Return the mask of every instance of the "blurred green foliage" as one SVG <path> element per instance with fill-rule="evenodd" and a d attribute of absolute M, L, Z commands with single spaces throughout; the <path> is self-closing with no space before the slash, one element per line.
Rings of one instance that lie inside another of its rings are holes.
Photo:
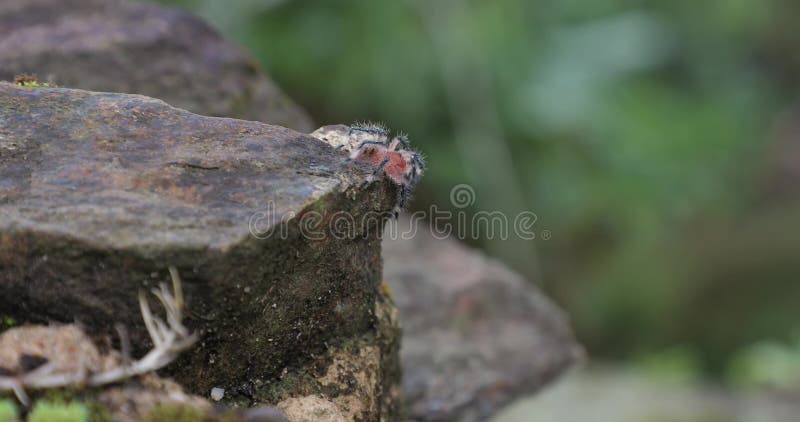
<path fill-rule="evenodd" d="M 662 351 L 650 353 L 634 359 L 629 367 L 636 373 L 657 382 L 678 385 L 689 385 L 697 382 L 702 373 L 702 366 L 698 361 L 696 352 L 689 347 L 681 346 L 676 346 Z"/>
<path fill-rule="evenodd" d="M 321 124 L 379 120 L 410 133 L 414 143 L 428 156 L 429 169 L 413 207 L 424 209 L 433 204 L 450 210 L 449 191 L 458 182 L 474 186 L 478 200 L 467 210 L 535 211 L 539 228 L 552 231 L 552 239 L 533 244 L 516 240 L 480 239 L 477 244 L 526 274 L 539 279 L 572 316 L 579 334 L 596 356 L 625 358 L 689 343 L 703 370 L 722 371 L 737 350 L 761 339 L 783 338 L 800 331 L 798 265 L 794 261 L 799 245 L 797 209 L 789 199 L 764 197 L 763 175 L 772 171 L 769 159 L 775 141 L 774 121 L 788 110 L 800 84 L 800 25 L 800 4 L 792 0 L 731 0 L 702 2 L 683 0 L 538 0 L 272 1 L 171 0 L 196 12 L 258 56 L 268 73 Z"/>
<path fill-rule="evenodd" d="M 14 422 L 18 420 L 18 412 L 15 404 L 9 399 L 0 399 L 0 422 Z"/>
<path fill-rule="evenodd" d="M 62 403 L 58 402 L 48 402 L 43 400 L 39 400 L 34 404 L 33 408 L 27 418 L 28 422 L 85 422 L 89 420 L 89 413 L 88 409 L 84 404 L 77 402 Z"/>
<path fill-rule="evenodd" d="M 800 386 L 800 337 L 796 337 L 794 341 L 785 343 L 772 341 L 760 342 L 746 348 L 735 357 L 730 366 L 728 376 L 733 383 L 742 386 L 753 387 L 766 386 L 791 390 L 797 390 Z"/>

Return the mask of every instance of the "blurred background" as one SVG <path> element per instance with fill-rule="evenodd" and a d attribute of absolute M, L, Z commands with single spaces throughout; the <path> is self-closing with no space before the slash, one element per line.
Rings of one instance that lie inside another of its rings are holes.
<path fill-rule="evenodd" d="M 450 0 L 366 1 L 164 0 L 194 11 L 256 56 L 268 74 L 312 115 L 318 125 L 373 120 L 409 133 L 414 144 L 428 157 L 429 169 L 418 190 L 411 210 L 455 209 L 449 200 L 451 188 L 464 182 L 475 189 L 475 200 L 466 212 L 499 211 L 513 215 L 524 210 L 536 212 L 538 233 L 549 232 L 548 240 L 492 239 L 476 236 L 465 239 L 538 283 L 566 310 L 593 363 L 611 364 L 658 379 L 719 385 L 735 389 L 763 388 L 800 391 L 800 183 L 800 110 L 795 103 L 800 82 L 800 3 L 793 0 L 653 1 L 607 0 Z"/>

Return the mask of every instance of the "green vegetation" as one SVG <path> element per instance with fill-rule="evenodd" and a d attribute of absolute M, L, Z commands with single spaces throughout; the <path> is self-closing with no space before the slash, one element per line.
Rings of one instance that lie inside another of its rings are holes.
<path fill-rule="evenodd" d="M 22 86 L 29 87 L 51 87 L 54 86 L 46 82 L 39 81 L 36 75 L 23 74 L 21 75 L 17 75 L 14 79 L 14 83 Z"/>
<path fill-rule="evenodd" d="M 787 389 L 800 387 L 797 374 L 800 374 L 800 336 L 789 344 L 770 341 L 766 341 L 754 344 L 738 354 L 730 367 L 729 375 L 732 382 L 738 385 L 750 387 L 757 386 L 767 386 Z"/>
<path fill-rule="evenodd" d="M 146 422 L 170 421 L 179 422 L 196 422 L 206 420 L 206 417 L 203 411 L 187 404 L 167 403 L 169 404 L 159 404 L 152 408 L 144 420 Z"/>
<path fill-rule="evenodd" d="M 14 327 L 17 323 L 18 322 L 14 318 L 10 316 L 0 315 L 0 332 L 4 329 Z"/>
<path fill-rule="evenodd" d="M 636 359 L 650 355 L 667 366 L 721 377 L 740 362 L 741 352 L 762 341 L 786 341 L 800 331 L 797 251 L 800 247 L 797 176 L 796 155 L 800 116 L 791 110 L 800 82 L 798 3 L 786 0 L 739 0 L 701 3 L 685 0 L 628 1 L 498 0 L 485 2 L 412 0 L 392 2 L 346 1 L 223 2 L 185 0 L 172 2 L 194 10 L 256 55 L 272 77 L 322 124 L 372 119 L 409 132 L 414 143 L 428 156 L 429 168 L 413 205 L 416 209 L 438 208 L 462 212 L 448 202 L 451 187 L 464 182 L 476 190 L 476 202 L 462 211 L 535 211 L 538 230 L 551 230 L 552 239 L 534 244 L 520 240 L 476 239 L 470 240 L 541 283 L 571 315 L 579 335 L 595 358 Z"/>
<path fill-rule="evenodd" d="M 0 422 L 13 422 L 17 420 L 19 415 L 16 407 L 14 403 L 7 399 L 2 399 L 0 402 Z"/>
<path fill-rule="evenodd" d="M 77 402 L 70 402 L 66 403 L 56 402 L 51 402 L 40 400 L 35 403 L 33 408 L 27 418 L 28 422 L 85 422 L 89 420 L 89 413 L 88 409 L 84 404 Z"/>

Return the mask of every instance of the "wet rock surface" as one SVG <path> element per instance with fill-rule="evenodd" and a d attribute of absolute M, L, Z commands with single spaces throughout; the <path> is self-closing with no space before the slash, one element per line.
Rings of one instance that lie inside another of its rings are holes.
<path fill-rule="evenodd" d="M 136 355 L 150 346 L 136 303 L 137 291 L 168 280 L 167 266 L 175 266 L 182 276 L 189 314 L 186 324 L 202 338 L 167 371 L 191 393 L 207 396 L 213 386 L 226 389 L 225 400 L 251 406 L 268 387 L 265 383 L 289 368 L 302 367 L 337 346 L 376 337 L 382 323 L 376 308 L 381 270 L 380 247 L 377 233 L 383 221 L 359 219 L 367 213 L 388 211 L 392 207 L 393 189 L 388 183 L 376 183 L 364 190 L 354 189 L 370 169 L 344 161 L 345 156 L 318 140 L 285 128 L 254 122 L 198 116 L 149 97 L 56 88 L 36 88 L 0 83 L 0 291 L 0 313 L 19 322 L 79 321 L 96 340 L 110 337 L 115 323 L 127 325 Z M 356 237 L 338 238 L 325 230 L 331 214 L 339 210 L 354 216 Z M 391 367 L 391 346 L 380 346 L 379 361 Z M 398 375 L 389 370 L 379 373 L 395 378 L 379 380 L 389 386 Z M 281 388 L 302 390 L 302 383 Z M 384 338 L 380 344 L 391 344 L 398 339 Z"/>
<path fill-rule="evenodd" d="M 583 356 L 582 348 L 576 343 L 563 313 L 528 282 L 499 263 L 448 238 L 432 234 L 430 227 L 418 221 L 414 235 L 409 239 L 399 238 L 400 233 L 410 233 L 411 220 L 401 219 L 395 228 L 387 227 L 383 244 L 385 280 L 392 289 L 403 331 L 401 353 L 405 415 L 413 421 L 482 421 L 512 399 L 537 390 L 558 376 Z"/>
<path fill-rule="evenodd" d="M 170 104 L 199 114 L 261 121 L 307 132 L 312 129 L 310 118 L 264 74 L 257 63 L 238 46 L 223 39 L 205 22 L 185 11 L 149 3 L 118 0 L 5 0 L 0 3 L 0 80 L 12 80 L 16 74 L 31 73 L 58 85 L 90 90 L 141 94 L 159 98 Z"/>

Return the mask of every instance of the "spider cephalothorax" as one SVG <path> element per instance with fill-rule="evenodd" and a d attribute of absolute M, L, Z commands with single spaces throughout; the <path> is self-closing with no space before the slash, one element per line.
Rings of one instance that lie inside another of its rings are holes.
<path fill-rule="evenodd" d="M 374 180 L 381 172 L 399 187 L 397 202 L 393 213 L 396 218 L 400 210 L 404 209 L 413 190 L 425 168 L 424 161 L 420 154 L 410 149 L 407 136 L 401 133 L 390 139 L 390 132 L 381 125 L 373 124 L 357 124 L 348 128 L 348 138 L 355 135 L 362 139 L 350 152 L 350 159 L 363 161 L 373 164 L 375 167 L 373 171 L 362 184 L 362 188 Z"/>

